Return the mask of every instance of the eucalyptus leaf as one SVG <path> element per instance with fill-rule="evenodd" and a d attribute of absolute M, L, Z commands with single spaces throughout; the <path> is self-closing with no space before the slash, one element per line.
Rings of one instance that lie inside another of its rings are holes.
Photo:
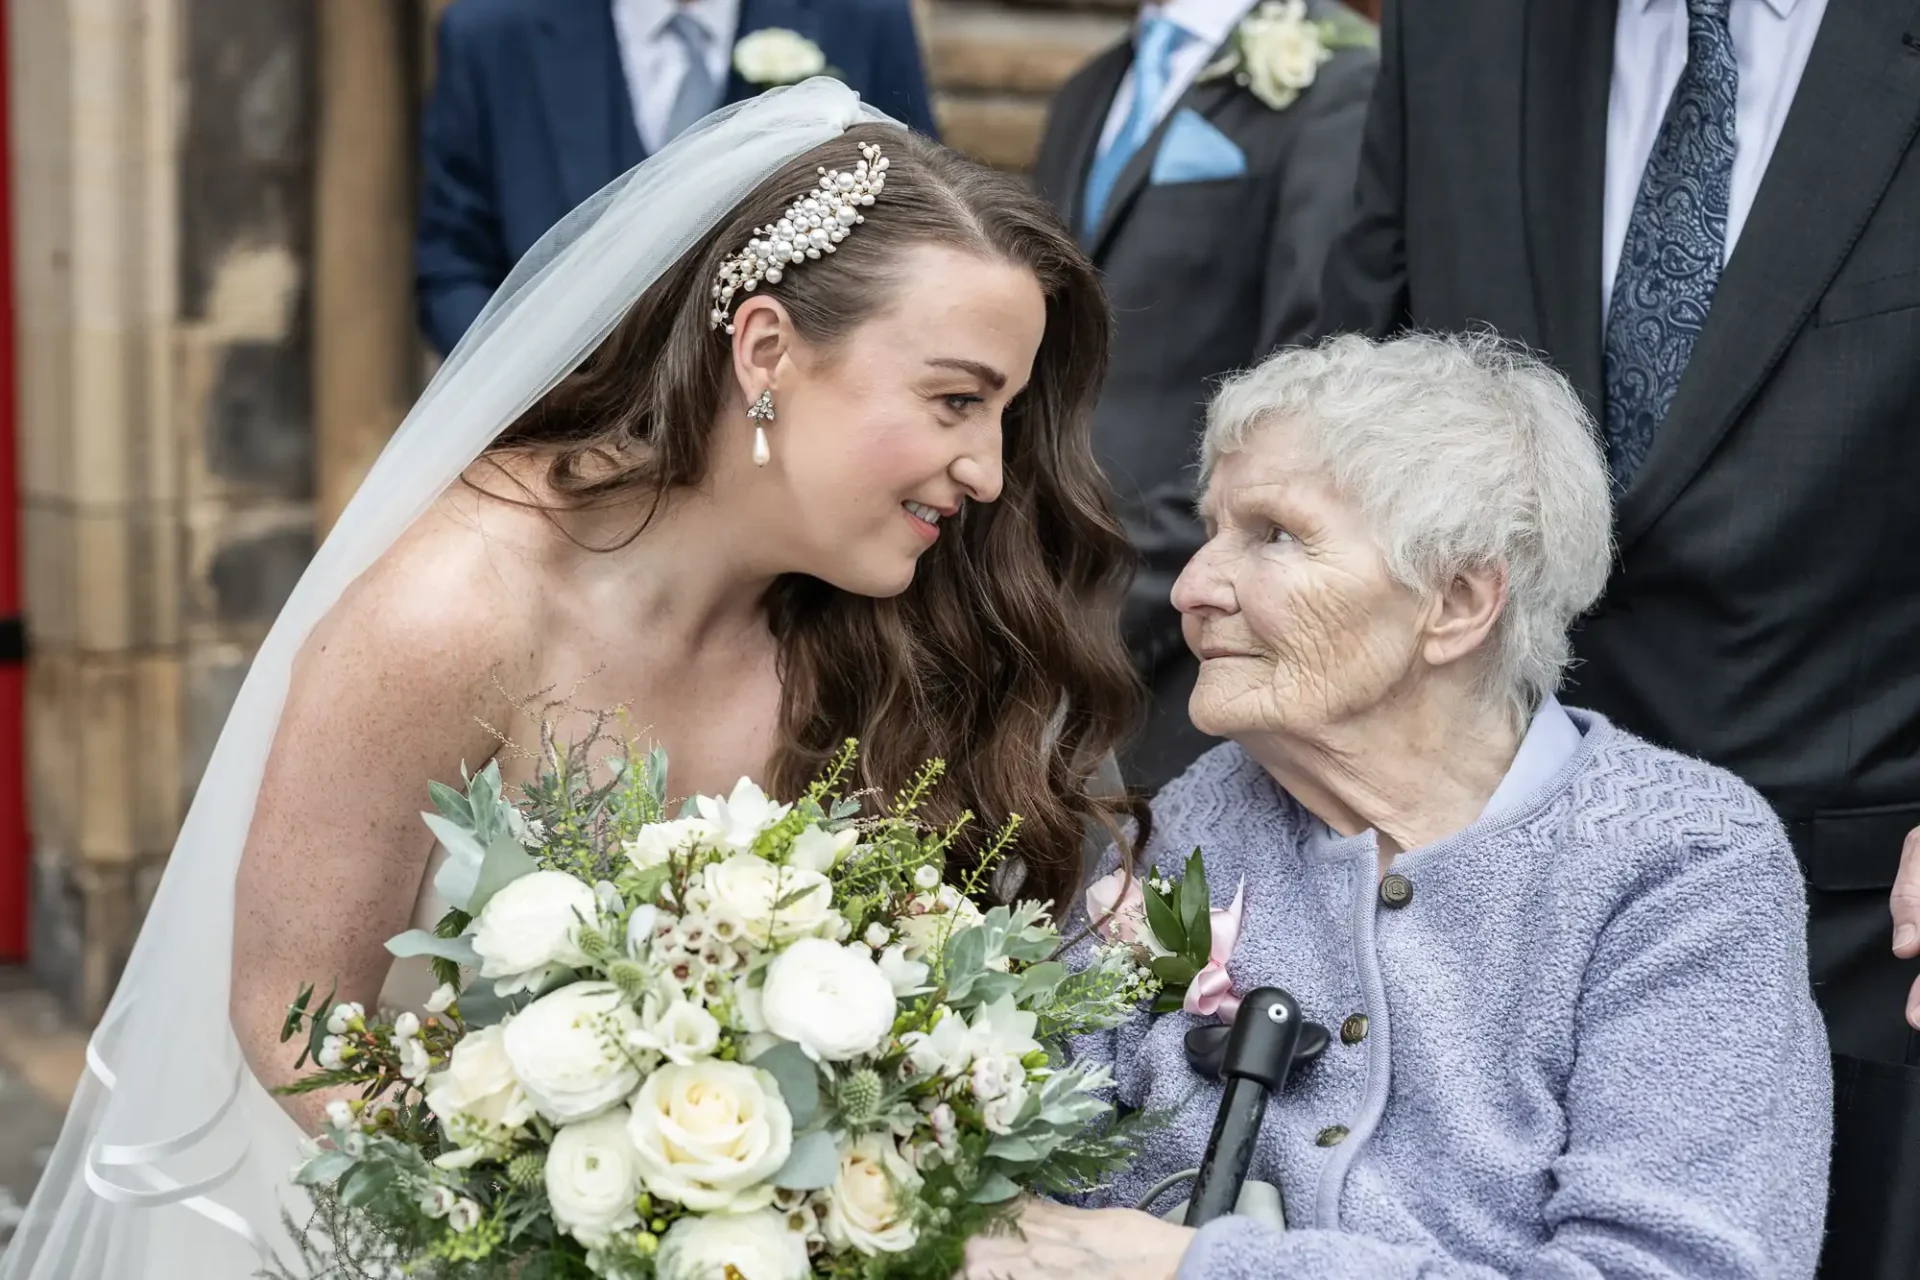
<path fill-rule="evenodd" d="M 1020 1187 L 1004 1174 L 993 1173 L 988 1175 L 969 1198 L 970 1202 L 978 1204 L 990 1204 L 1003 1202 L 1020 1194 Z"/>
<path fill-rule="evenodd" d="M 471 805 L 465 796 L 452 788 L 438 782 L 429 781 L 429 792 L 434 805 L 444 817 L 456 823 L 470 828 L 473 824 L 473 814 Z"/>
<path fill-rule="evenodd" d="M 1149 885 L 1143 884 L 1143 895 L 1148 923 L 1159 943 L 1172 952 L 1185 953 L 1187 949 L 1186 931 L 1178 916 L 1162 894 Z"/>
<path fill-rule="evenodd" d="M 794 1139 L 789 1158 L 773 1178 L 774 1186 L 790 1190 L 818 1190 L 831 1186 L 837 1179 L 839 1168 L 839 1155 L 833 1135 L 825 1131 L 816 1131 Z"/>
<path fill-rule="evenodd" d="M 951 998 L 949 1003 L 957 1007 L 970 1008 L 993 1003 L 1003 998 L 1016 995 L 1021 986 L 1021 978 L 1015 975 L 992 970 L 988 970 L 979 974 L 970 985 L 964 998 Z"/>
<path fill-rule="evenodd" d="M 782 1042 L 751 1061 L 751 1065 L 767 1072 L 774 1077 L 795 1127 L 800 1128 L 811 1122 L 819 1108 L 819 1090 L 817 1070 L 814 1063 L 797 1044 Z"/>
<path fill-rule="evenodd" d="M 448 856 L 436 872 L 434 883 L 435 891 L 443 900 L 457 904 L 467 903 L 473 896 L 487 851 L 470 828 L 452 821 L 438 813 L 423 813 L 422 818 Z"/>
<path fill-rule="evenodd" d="M 482 961 L 473 948 L 471 937 L 442 938 L 426 930 L 415 928 L 389 939 L 385 945 L 390 954 L 398 958 L 429 956 L 447 960 L 466 967 L 478 967 Z"/>
<path fill-rule="evenodd" d="M 494 836 L 486 847 L 474 890 L 464 909 L 477 917 L 494 895 L 514 881 L 539 869 L 538 862 L 509 834 L 503 831 Z"/>
<path fill-rule="evenodd" d="M 1030 967 L 1021 974 L 1018 996 L 1022 1004 L 1045 1001 L 1067 977 L 1066 966 L 1058 961 L 1047 961 Z"/>
<path fill-rule="evenodd" d="M 354 1167 L 354 1159 L 341 1150 L 330 1150 L 321 1153 L 302 1165 L 295 1179 L 297 1185 L 314 1186 L 333 1183 Z"/>
<path fill-rule="evenodd" d="M 493 980 L 483 979 L 475 982 L 459 995 L 457 1006 L 462 1022 L 469 1031 L 498 1024 L 517 1009 L 523 1001 L 510 997 L 499 997 Z"/>
<path fill-rule="evenodd" d="M 945 981 L 950 1003 L 966 999 L 974 986 L 987 972 L 985 967 L 988 953 L 989 930 L 982 926 L 972 926 L 949 935 L 943 954 Z"/>
<path fill-rule="evenodd" d="M 1031 1163 L 1041 1159 L 1041 1153 L 1027 1137 L 1014 1134 L 998 1135 L 989 1144 L 986 1154 L 990 1157 L 1017 1163 Z"/>
<path fill-rule="evenodd" d="M 339 1194 L 342 1204 L 354 1208 L 364 1207 L 380 1196 L 394 1181 L 394 1170 L 389 1166 L 374 1164 L 361 1164 L 349 1173 L 341 1185 Z"/>

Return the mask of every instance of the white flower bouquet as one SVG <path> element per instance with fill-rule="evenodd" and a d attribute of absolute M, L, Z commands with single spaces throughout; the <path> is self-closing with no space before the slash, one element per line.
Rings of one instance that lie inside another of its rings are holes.
<path fill-rule="evenodd" d="M 1116 1023 L 1157 987 L 1122 944 L 1073 974 L 1056 958 L 1062 943 L 1039 903 L 975 906 L 995 884 L 1016 893 L 1021 864 L 1009 853 L 1018 819 L 999 833 L 958 886 L 943 881 L 960 826 L 931 830 L 915 816 L 941 771 L 937 761 L 876 817 L 839 792 L 853 765 L 853 743 L 795 805 L 776 804 L 745 778 L 726 798 L 699 796 L 667 818 L 665 756 L 622 748 L 589 771 L 583 749 L 545 750 L 542 777 L 510 803 L 494 766 L 471 777 L 464 793 L 435 785 L 429 824 L 448 854 L 435 886 L 458 910 L 388 943 L 397 956 L 429 955 L 442 983 L 427 1011 L 382 1021 L 306 989 L 291 1007 L 282 1039 L 303 1035 L 314 1069 L 286 1092 L 333 1091 L 327 1136 L 294 1175 L 315 1200 L 312 1221 L 291 1224 L 307 1275 L 695 1280 L 949 1279 L 969 1237 L 1009 1215 L 1020 1192 L 1067 1193 L 1088 1188 L 1131 1156 L 1134 1134 L 1098 1095 L 1108 1077 L 1064 1062 L 1063 1039 Z"/>

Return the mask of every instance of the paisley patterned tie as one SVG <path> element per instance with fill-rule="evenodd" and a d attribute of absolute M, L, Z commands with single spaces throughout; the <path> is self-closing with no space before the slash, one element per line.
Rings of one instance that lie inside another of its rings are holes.
<path fill-rule="evenodd" d="M 1730 0 L 1688 0 L 1688 56 L 1642 176 L 1611 295 L 1604 345 L 1605 410 L 1608 455 L 1616 493 L 1624 491 L 1637 473 L 1668 410 L 1709 311 L 1723 264 L 1735 139 L 1738 70 L 1728 22 Z"/>

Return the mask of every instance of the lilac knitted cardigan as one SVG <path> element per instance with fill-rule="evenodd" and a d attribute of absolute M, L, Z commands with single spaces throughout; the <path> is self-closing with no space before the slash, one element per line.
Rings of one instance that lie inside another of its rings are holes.
<path fill-rule="evenodd" d="M 1374 836 L 1333 837 L 1235 745 L 1218 747 L 1159 795 L 1147 861 L 1173 872 L 1200 845 L 1220 905 L 1245 876 L 1245 928 L 1230 969 L 1238 991 L 1281 985 L 1334 1034 L 1331 1046 L 1270 1105 L 1251 1176 L 1282 1188 L 1289 1231 L 1230 1216 L 1201 1229 L 1182 1261 L 1179 1280 L 1792 1280 L 1813 1275 L 1823 1224 L 1831 1117 L 1828 1045 L 1808 987 L 1803 882 L 1779 822 L 1756 793 L 1724 771 L 1644 743 L 1589 712 L 1571 711 L 1584 741 L 1554 779 L 1516 807 L 1392 863 L 1414 890 L 1400 910 L 1381 904 Z M 1088 1204 L 1129 1206 L 1161 1177 L 1199 1164 L 1221 1091 L 1187 1068 L 1181 1038 L 1198 1019 L 1181 1013 L 1134 1020 L 1077 1048 L 1112 1065 L 1122 1102 L 1178 1113 L 1138 1163 Z"/>

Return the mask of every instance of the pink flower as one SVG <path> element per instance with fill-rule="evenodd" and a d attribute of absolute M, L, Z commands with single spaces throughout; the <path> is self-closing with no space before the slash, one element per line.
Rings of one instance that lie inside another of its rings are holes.
<path fill-rule="evenodd" d="M 1203 1016 L 1219 1016 L 1222 1021 L 1231 1023 L 1237 1015 L 1241 997 L 1234 993 L 1232 981 L 1226 967 L 1237 945 L 1244 907 L 1244 878 L 1228 908 L 1210 910 L 1211 942 L 1208 962 L 1194 978 L 1188 987 L 1182 1006 L 1188 1012 Z"/>
<path fill-rule="evenodd" d="M 1146 920 L 1145 903 L 1141 880 L 1122 868 L 1096 881 L 1085 892 L 1085 902 L 1091 926 L 1098 935 L 1109 940 L 1145 947 L 1157 956 L 1171 953 L 1154 938 Z"/>

